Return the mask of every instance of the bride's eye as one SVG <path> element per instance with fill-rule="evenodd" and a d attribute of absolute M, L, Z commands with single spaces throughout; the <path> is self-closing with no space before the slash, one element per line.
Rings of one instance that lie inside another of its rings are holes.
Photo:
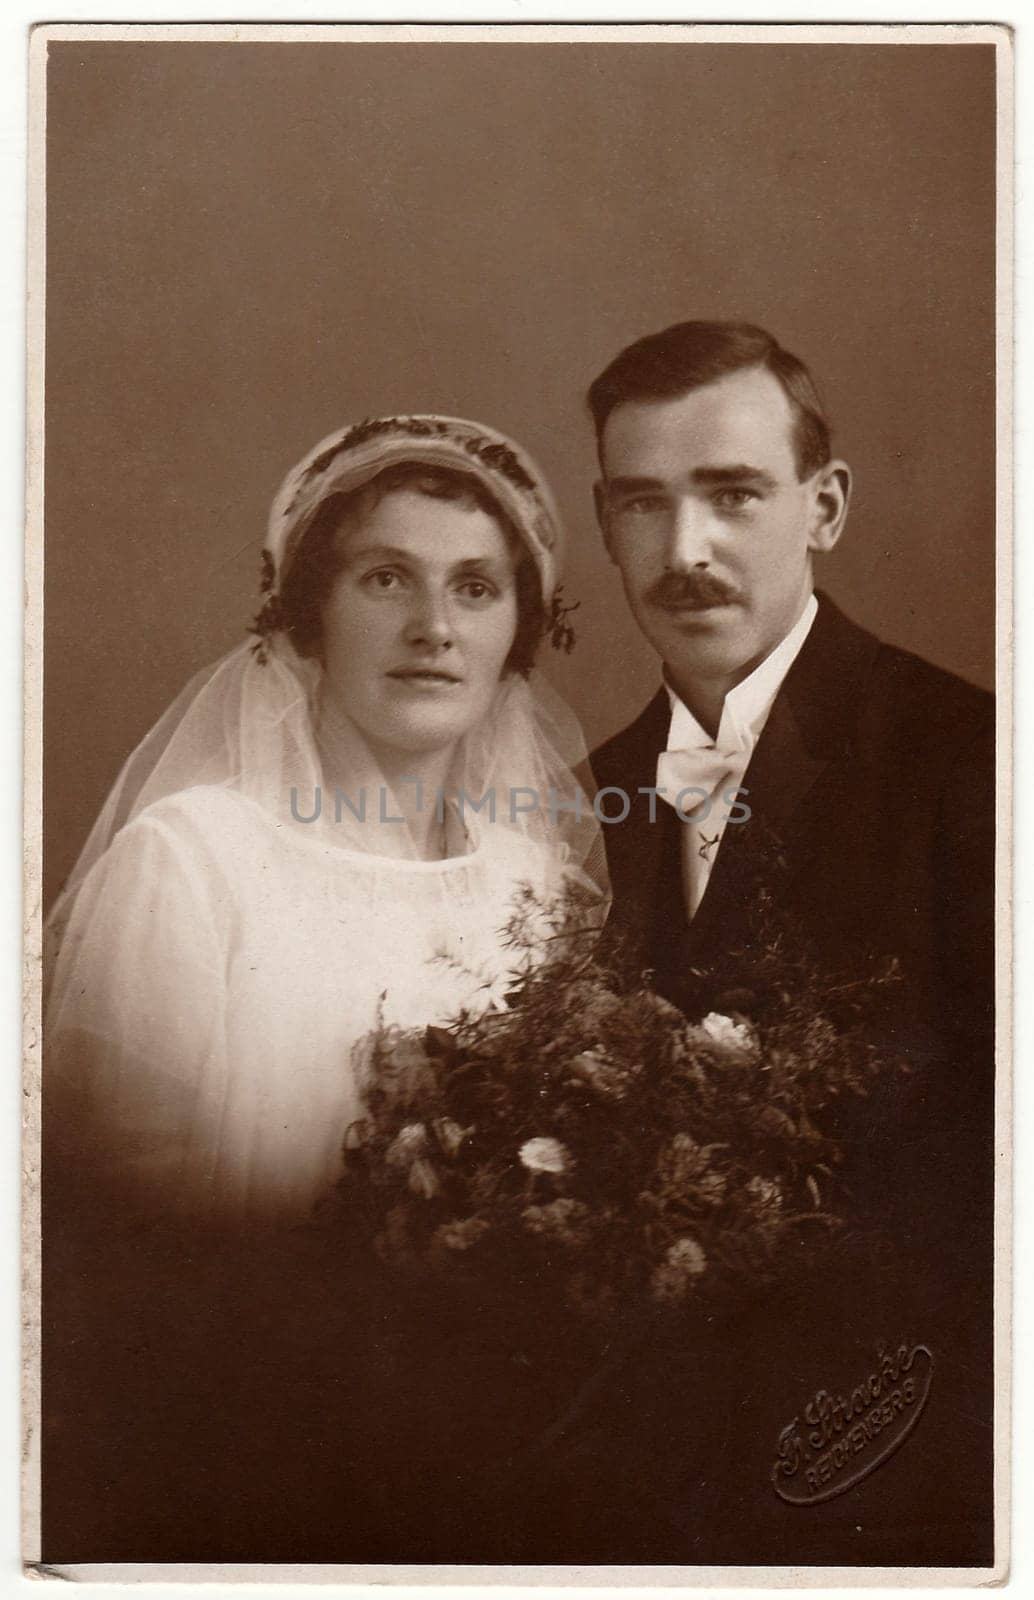
<path fill-rule="evenodd" d="M 401 583 L 401 575 L 392 569 L 377 569 L 365 575 L 363 580 L 364 586 L 379 592 L 388 592 L 399 587 Z"/>
<path fill-rule="evenodd" d="M 493 597 L 497 592 L 494 586 L 482 578 L 470 578 L 462 582 L 459 586 L 459 592 L 471 600 L 480 601 Z"/>

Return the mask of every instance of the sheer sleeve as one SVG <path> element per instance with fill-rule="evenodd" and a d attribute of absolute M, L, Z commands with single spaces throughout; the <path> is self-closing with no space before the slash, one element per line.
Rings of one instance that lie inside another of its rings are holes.
<path fill-rule="evenodd" d="M 46 1020 L 44 1086 L 47 1157 L 53 1172 L 59 1168 L 152 1209 L 174 1213 L 198 1209 L 214 1180 L 215 1133 L 225 1084 L 225 992 L 231 907 L 217 863 L 175 811 L 170 818 L 147 812 L 123 830 L 91 871 L 77 896 L 54 971 Z"/>

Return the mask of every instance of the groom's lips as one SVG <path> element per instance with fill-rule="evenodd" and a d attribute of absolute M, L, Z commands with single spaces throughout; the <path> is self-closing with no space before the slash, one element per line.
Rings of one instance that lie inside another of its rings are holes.
<path fill-rule="evenodd" d="M 707 615 L 717 611 L 731 609 L 737 602 L 732 598 L 723 598 L 704 601 L 697 600 L 677 601 L 654 601 L 654 606 L 669 615 L 680 618 L 689 618 Z"/>

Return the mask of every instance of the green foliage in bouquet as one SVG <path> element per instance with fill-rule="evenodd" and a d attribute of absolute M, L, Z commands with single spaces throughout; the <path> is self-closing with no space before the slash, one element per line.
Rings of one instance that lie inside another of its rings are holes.
<path fill-rule="evenodd" d="M 603 1324 L 630 1311 L 680 1309 L 709 1289 L 734 1280 L 763 1283 L 807 1262 L 847 1225 L 839 1173 L 843 1153 L 833 1132 L 837 1104 L 868 1093 L 878 1075 L 901 1066 L 882 1059 L 867 1037 L 866 1014 L 892 971 L 847 984 L 825 977 L 776 930 L 757 941 L 749 968 L 750 983 L 720 995 L 722 1006 L 690 1019 L 658 995 L 614 953 L 604 956 L 578 891 L 551 908 L 526 892 L 505 933 L 514 954 L 514 980 L 505 1009 L 462 1014 L 448 1027 L 409 1032 L 383 1027 L 362 1047 L 365 1115 L 348 1130 L 341 1201 L 386 1261 L 421 1275 L 525 1289 Z"/>

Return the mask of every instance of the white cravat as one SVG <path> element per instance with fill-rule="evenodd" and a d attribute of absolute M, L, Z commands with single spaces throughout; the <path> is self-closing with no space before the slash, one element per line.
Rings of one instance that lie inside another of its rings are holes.
<path fill-rule="evenodd" d="M 739 786 L 785 676 L 808 636 L 818 608 L 812 594 L 795 626 L 751 674 L 727 693 L 717 734 L 713 739 L 672 689 L 667 686 L 672 713 L 666 750 L 658 757 L 656 785 L 664 800 L 677 810 L 684 823 L 682 834 L 682 877 L 687 920 L 691 920 L 698 909 L 713 867 Z M 744 795 L 744 803 L 749 806 L 749 794 Z"/>

